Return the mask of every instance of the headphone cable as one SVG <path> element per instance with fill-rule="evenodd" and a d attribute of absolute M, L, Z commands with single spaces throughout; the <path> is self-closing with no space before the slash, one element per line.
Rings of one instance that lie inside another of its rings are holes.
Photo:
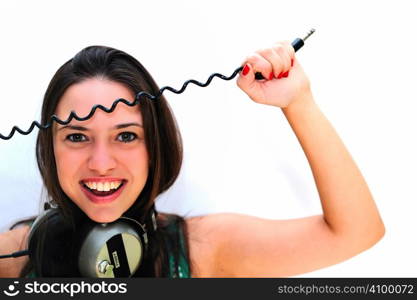
<path fill-rule="evenodd" d="M 8 136 L 6 136 L 0 133 L 0 139 L 7 140 L 11 139 L 16 131 L 23 135 L 27 135 L 31 133 L 36 125 L 40 129 L 47 129 L 51 126 L 53 121 L 54 121 L 62 125 L 68 125 L 74 117 L 77 121 L 84 121 L 90 119 L 98 108 L 107 113 L 113 112 L 120 101 L 127 105 L 132 106 L 138 104 L 141 97 L 145 97 L 153 100 L 157 100 L 162 95 L 165 90 L 168 90 L 174 93 L 179 94 L 183 93 L 189 84 L 192 83 L 201 87 L 205 87 L 209 85 L 214 77 L 218 77 L 224 80 L 230 80 L 236 77 L 237 74 L 242 71 L 243 67 L 241 66 L 234 71 L 232 75 L 228 77 L 219 73 L 215 73 L 211 74 L 205 83 L 192 79 L 185 82 L 180 90 L 178 90 L 169 86 L 162 87 L 156 95 L 152 95 L 144 91 L 138 92 L 133 103 L 123 98 L 116 99 L 113 103 L 110 109 L 107 108 L 99 104 L 98 105 L 94 105 L 89 114 L 84 117 L 79 117 L 73 110 L 65 121 L 60 119 L 55 115 L 51 115 L 51 122 L 43 125 L 36 121 L 33 121 L 31 125 L 27 131 L 25 131 L 16 126 L 13 127 Z M 295 51 L 297 51 L 304 45 L 304 41 L 315 32 L 315 29 L 311 29 L 303 39 L 297 38 L 291 43 Z M 260 80 L 264 79 L 261 73 L 257 72 L 255 75 L 255 80 Z"/>
<path fill-rule="evenodd" d="M 29 250 L 27 249 L 25 250 L 23 250 L 15 252 L 10 254 L 4 255 L 0 255 L 0 259 L 7 258 L 12 258 L 12 257 L 14 258 L 22 256 L 29 255 Z"/>

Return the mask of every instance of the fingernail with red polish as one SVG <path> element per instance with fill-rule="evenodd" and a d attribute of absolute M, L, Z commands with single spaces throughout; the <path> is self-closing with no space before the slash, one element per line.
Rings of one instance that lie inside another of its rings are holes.
<path fill-rule="evenodd" d="M 289 73 L 289 71 L 288 71 L 284 73 L 283 76 L 284 78 L 288 77 Z"/>
<path fill-rule="evenodd" d="M 245 76 L 247 75 L 250 69 L 248 65 L 246 63 L 242 71 L 242 75 Z"/>
<path fill-rule="evenodd" d="M 281 72 L 278 76 L 277 78 L 280 79 L 283 77 L 283 73 Z"/>
<path fill-rule="evenodd" d="M 294 59 L 291 59 L 291 67 L 293 67 L 294 63 Z"/>
<path fill-rule="evenodd" d="M 274 75 L 272 71 L 269 76 L 269 80 L 272 80 L 274 77 Z"/>

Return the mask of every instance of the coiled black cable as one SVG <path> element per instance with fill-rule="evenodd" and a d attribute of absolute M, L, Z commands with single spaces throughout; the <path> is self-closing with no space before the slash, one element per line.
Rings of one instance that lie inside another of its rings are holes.
<path fill-rule="evenodd" d="M 187 89 L 188 84 L 192 83 L 201 87 L 205 87 L 210 84 L 214 77 L 218 77 L 224 80 L 230 80 L 236 77 L 239 72 L 242 71 L 243 67 L 239 67 L 234 71 L 232 75 L 228 77 L 219 73 L 215 73 L 210 76 L 204 84 L 196 80 L 192 79 L 187 81 L 183 84 L 182 88 L 178 90 L 169 86 L 166 86 L 160 89 L 157 95 L 152 95 L 144 91 L 139 92 L 135 97 L 135 101 L 131 102 L 123 98 L 120 98 L 114 101 L 111 107 L 107 109 L 104 105 L 98 104 L 93 106 L 90 112 L 87 116 L 83 117 L 78 116 L 73 110 L 69 116 L 66 120 L 61 120 L 55 115 L 51 115 L 51 122 L 43 125 L 36 121 L 33 121 L 31 125 L 27 131 L 25 131 L 16 126 L 13 127 L 9 135 L 7 136 L 0 134 L 0 138 L 4 140 L 8 140 L 13 137 L 13 136 L 16 131 L 23 135 L 27 135 L 31 133 L 36 126 L 40 129 L 47 129 L 51 126 L 53 121 L 54 121 L 62 125 L 66 125 L 70 123 L 73 118 L 79 121 L 84 121 L 90 119 L 94 114 L 97 109 L 100 109 L 107 113 L 110 113 L 114 111 L 119 103 L 121 102 L 127 105 L 132 106 L 136 105 L 143 96 L 151 100 L 156 100 L 163 94 L 166 89 L 174 93 L 179 94 L 183 93 Z"/>
<path fill-rule="evenodd" d="M 182 88 L 178 90 L 169 86 L 162 87 L 159 91 L 157 95 L 152 95 L 144 91 L 139 92 L 135 97 L 135 101 L 131 102 L 122 98 L 115 100 L 109 109 L 99 104 L 98 105 L 94 105 L 89 114 L 84 117 L 80 117 L 72 110 L 68 118 L 64 121 L 60 119 L 55 115 L 51 115 L 51 122 L 43 125 L 36 121 L 33 121 L 31 125 L 27 131 L 25 131 L 16 126 L 13 127 L 8 136 L 5 136 L 0 133 L 0 139 L 7 140 L 11 139 L 16 131 L 23 135 L 27 135 L 31 133 L 35 126 L 41 129 L 47 129 L 51 126 L 53 121 L 54 121 L 62 125 L 66 125 L 70 123 L 73 118 L 79 121 L 84 121 L 90 119 L 94 114 L 97 109 L 100 109 L 107 113 L 113 112 L 119 103 L 122 102 L 127 105 L 133 106 L 139 103 L 140 98 L 145 97 L 151 100 L 156 100 L 167 90 L 177 94 L 181 94 L 186 90 L 187 86 L 191 83 L 201 87 L 207 87 L 212 81 L 214 77 L 218 77 L 224 80 L 230 80 L 235 78 L 238 73 L 242 71 L 243 67 L 241 66 L 234 71 L 229 77 L 219 73 L 212 73 L 204 84 L 194 79 L 188 80 L 183 84 Z M 297 38 L 291 43 L 295 51 L 299 50 L 304 45 L 304 41 L 316 30 L 311 29 L 304 39 Z M 255 77 L 257 80 L 264 79 L 260 73 L 256 73 Z"/>

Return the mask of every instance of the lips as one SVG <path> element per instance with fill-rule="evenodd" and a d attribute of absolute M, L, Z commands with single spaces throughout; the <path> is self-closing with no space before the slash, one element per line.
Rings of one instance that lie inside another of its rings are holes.
<path fill-rule="evenodd" d="M 118 179 L 102 178 L 98 179 L 96 178 L 92 179 L 87 179 L 80 182 L 81 188 L 83 192 L 89 200 L 96 204 L 104 204 L 109 203 L 115 200 L 122 192 L 127 184 L 127 180 Z M 84 182 L 108 182 L 111 181 L 120 181 L 123 183 L 116 189 L 112 189 L 109 191 L 103 191 L 93 190 L 87 187 Z"/>

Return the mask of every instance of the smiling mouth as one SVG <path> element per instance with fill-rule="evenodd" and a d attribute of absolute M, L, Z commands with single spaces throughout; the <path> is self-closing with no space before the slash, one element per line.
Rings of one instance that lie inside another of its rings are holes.
<path fill-rule="evenodd" d="M 117 189 L 112 189 L 108 191 L 99 191 L 96 189 L 92 189 L 88 187 L 85 183 L 82 183 L 83 187 L 96 196 L 103 197 L 108 196 L 113 194 L 123 187 L 125 183 L 124 179 Z"/>

